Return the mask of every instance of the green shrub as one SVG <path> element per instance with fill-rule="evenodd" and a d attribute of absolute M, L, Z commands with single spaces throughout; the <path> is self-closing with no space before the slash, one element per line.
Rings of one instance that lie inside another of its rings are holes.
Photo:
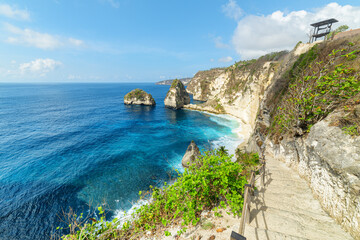
<path fill-rule="evenodd" d="M 284 95 L 279 103 L 272 120 L 271 133 L 278 137 L 283 133 L 298 134 L 300 129 L 305 132 L 310 130 L 311 126 L 325 117 L 343 102 L 357 95 L 360 91 L 360 84 L 358 70 L 351 66 L 353 60 L 357 58 L 359 51 L 350 46 L 337 50 L 334 49 L 329 55 L 318 56 L 318 49 L 315 47 L 305 54 L 301 55 L 289 72 L 290 84 L 286 90 Z"/>
<path fill-rule="evenodd" d="M 163 189 L 153 188 L 152 196 L 153 200 L 151 204 L 143 206 L 137 210 L 135 215 L 137 218 L 134 222 L 135 231 L 144 231 L 154 229 L 160 225 L 166 226 L 171 223 L 179 221 L 184 225 L 195 225 L 199 222 L 201 212 L 205 210 L 229 207 L 234 215 L 239 215 L 241 212 L 243 198 L 241 194 L 246 181 L 245 177 L 241 175 L 242 168 L 239 164 L 231 162 L 231 157 L 225 151 L 210 151 L 199 157 L 177 180 L 173 185 L 166 185 Z"/>
<path fill-rule="evenodd" d="M 256 169 L 256 168 L 259 164 L 259 157 L 258 153 L 246 153 L 240 150 L 241 149 L 236 149 L 235 155 L 236 157 L 237 162 L 242 166 L 244 171 L 243 173 L 246 177 L 250 177 L 250 175 L 251 171 Z"/>
<path fill-rule="evenodd" d="M 341 129 L 347 134 L 351 136 L 359 136 L 358 126 L 356 125 L 352 125 L 350 126 L 346 126 Z"/>
<path fill-rule="evenodd" d="M 81 225 L 77 224 L 75 228 L 73 227 L 70 234 L 62 237 L 67 240 L 74 239 L 132 239 L 143 235 L 148 231 L 154 233 L 172 224 L 177 223 L 183 225 L 182 229 L 178 233 L 179 235 L 186 231 L 186 226 L 191 225 L 195 225 L 199 222 L 202 211 L 207 210 L 215 210 L 215 214 L 219 216 L 218 209 L 228 207 L 233 214 L 237 216 L 241 214 L 243 202 L 243 190 L 246 183 L 246 177 L 242 175 L 244 166 L 255 164 L 253 160 L 240 164 L 236 162 L 232 162 L 232 158 L 224 147 L 215 150 L 206 152 L 202 155 L 188 168 L 184 171 L 172 185 L 165 184 L 164 188 L 151 187 L 151 200 L 149 204 L 144 205 L 137 209 L 133 215 L 134 220 L 130 220 L 120 226 L 117 218 L 110 222 L 106 222 L 102 208 L 99 209 L 100 220 Z M 164 231 L 165 236 L 170 236 L 170 232 Z M 139 195 L 144 195 L 140 191 Z"/>

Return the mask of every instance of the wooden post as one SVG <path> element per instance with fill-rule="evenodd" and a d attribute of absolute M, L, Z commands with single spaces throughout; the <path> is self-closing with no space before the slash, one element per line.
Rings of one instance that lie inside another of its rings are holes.
<path fill-rule="evenodd" d="M 265 159 L 262 164 L 261 175 L 261 184 L 263 188 L 265 185 Z"/>
<path fill-rule="evenodd" d="M 245 228 L 245 222 L 248 223 L 250 223 L 250 218 L 251 192 L 254 186 L 255 174 L 254 170 L 253 172 L 252 170 L 250 181 L 249 180 L 250 185 L 245 185 L 244 194 L 244 201 L 241 219 L 240 221 L 239 232 L 242 236 L 244 234 Z"/>
<path fill-rule="evenodd" d="M 245 220 L 247 213 L 247 202 L 249 191 L 249 187 L 245 186 L 244 198 L 244 202 L 243 206 L 241 219 L 240 222 L 239 230 L 239 234 L 243 235 L 244 234 L 245 226 Z"/>

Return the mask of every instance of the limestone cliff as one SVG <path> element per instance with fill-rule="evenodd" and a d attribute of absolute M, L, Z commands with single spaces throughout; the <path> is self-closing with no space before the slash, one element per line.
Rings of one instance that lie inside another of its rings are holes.
<path fill-rule="evenodd" d="M 155 101 L 151 94 L 149 94 L 144 91 L 140 89 L 135 89 L 125 95 L 124 98 L 124 104 L 144 105 L 148 105 L 153 106 L 151 105 L 156 105 Z"/>
<path fill-rule="evenodd" d="M 295 58 L 309 47 L 301 45 L 303 49 L 289 53 L 285 51 L 266 55 L 256 60 L 242 61 L 235 64 L 227 68 L 222 68 L 212 69 L 208 71 L 201 71 L 197 73 L 187 87 L 187 91 L 192 94 L 194 100 L 206 101 L 205 103 L 197 105 L 188 105 L 184 107 L 196 110 L 203 110 L 215 113 L 226 113 L 239 118 L 242 123 L 241 128 L 245 143 L 250 136 L 255 126 L 255 121 L 261 101 L 263 97 L 265 90 L 277 75 Z"/>
<path fill-rule="evenodd" d="M 185 108 L 208 111 L 218 113 L 222 112 L 236 116 L 242 121 L 242 132 L 245 142 L 241 147 L 247 151 L 256 151 L 265 156 L 271 156 L 286 163 L 298 171 L 299 175 L 305 179 L 326 212 L 331 216 L 356 239 L 360 239 L 360 102 L 360 35 L 312 44 L 298 44 L 293 51 L 270 54 L 255 60 L 239 62 L 227 68 L 198 72 L 188 86 L 187 91 L 192 94 L 195 100 L 206 101 L 199 105 L 187 104 Z"/>
<path fill-rule="evenodd" d="M 182 108 L 185 104 L 189 104 L 190 102 L 190 98 L 182 82 L 181 81 L 176 79 L 177 80 L 173 80 L 172 84 L 168 92 L 164 101 L 166 107 L 177 109 Z"/>
<path fill-rule="evenodd" d="M 279 77 L 275 77 L 267 89 L 261 102 L 252 135 L 246 145 L 246 150 L 258 152 L 284 162 L 293 168 L 306 180 L 325 211 L 331 216 L 356 239 L 360 239 L 360 105 L 360 35 L 353 37 L 319 43 L 288 65 Z"/>

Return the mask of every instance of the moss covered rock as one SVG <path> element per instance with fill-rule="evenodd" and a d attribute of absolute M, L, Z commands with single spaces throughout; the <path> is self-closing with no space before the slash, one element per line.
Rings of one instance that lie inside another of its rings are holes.
<path fill-rule="evenodd" d="M 149 105 L 151 106 L 156 105 L 155 101 L 151 94 L 149 94 L 144 91 L 140 89 L 135 89 L 125 95 L 124 98 L 124 104 L 144 105 Z"/>

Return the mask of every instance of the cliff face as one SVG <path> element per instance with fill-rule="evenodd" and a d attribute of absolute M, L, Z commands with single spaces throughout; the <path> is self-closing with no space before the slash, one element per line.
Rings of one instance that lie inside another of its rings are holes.
<path fill-rule="evenodd" d="M 242 122 L 241 129 L 241 133 L 244 137 L 245 143 L 250 136 L 255 126 L 255 122 L 259 107 L 267 87 L 272 83 L 273 79 L 281 73 L 290 62 L 294 61 L 299 54 L 306 50 L 310 46 L 301 45 L 302 49 L 290 53 L 286 52 L 282 52 L 270 54 L 255 60 L 239 62 L 227 68 L 215 69 L 207 71 L 201 71 L 197 73 L 187 87 L 187 91 L 192 94 L 194 100 L 207 101 L 199 105 L 189 105 L 184 107 L 197 110 L 203 110 L 216 113 L 226 113 L 239 118 Z"/>
<path fill-rule="evenodd" d="M 181 81 L 177 79 L 173 81 L 164 101 L 165 106 L 171 108 L 177 109 L 182 108 L 185 104 L 189 104 L 190 102 L 190 98 L 182 82 Z"/>
<path fill-rule="evenodd" d="M 206 102 L 195 106 L 191 105 L 184 106 L 192 109 L 227 113 L 242 119 L 242 132 L 245 141 L 243 145 L 239 147 L 247 151 L 255 151 L 266 156 L 272 156 L 297 170 L 300 176 L 306 179 L 315 196 L 327 212 L 331 216 L 357 239 L 360 239 L 360 101 L 360 35 L 331 41 L 311 44 L 298 44 L 292 52 L 266 55 L 255 61 L 240 62 L 225 69 L 216 69 L 198 72 L 188 86 L 187 91 L 192 93 L 195 100 L 201 100 Z"/>
<path fill-rule="evenodd" d="M 246 146 L 246 151 L 256 151 L 284 162 L 296 170 L 300 176 L 306 179 L 313 192 L 314 196 L 318 199 L 325 211 L 331 216 L 356 239 L 360 239 L 360 105 L 360 71 L 359 66 L 360 60 L 360 36 L 320 43 L 312 48 L 289 65 L 282 75 L 275 78 L 265 92 L 263 100 L 260 105 L 259 111 L 252 134 Z"/>

